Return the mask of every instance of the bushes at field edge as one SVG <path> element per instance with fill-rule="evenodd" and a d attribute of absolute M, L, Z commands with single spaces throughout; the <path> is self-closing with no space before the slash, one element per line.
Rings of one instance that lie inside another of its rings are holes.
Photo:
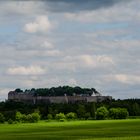
<path fill-rule="evenodd" d="M 55 119 L 60 121 L 66 119 L 66 117 L 64 113 L 58 113 L 60 114 L 56 114 Z"/>
<path fill-rule="evenodd" d="M 109 113 L 106 107 L 102 106 L 103 107 L 97 108 L 96 115 L 96 119 L 99 120 L 104 120 L 108 118 L 108 115 Z"/>
<path fill-rule="evenodd" d="M 112 119 L 126 119 L 128 116 L 128 112 L 126 108 L 111 108 L 109 111 L 109 117 Z"/>
<path fill-rule="evenodd" d="M 31 114 L 26 115 L 24 114 L 19 113 L 21 112 L 16 112 L 16 117 L 15 117 L 17 122 L 22 122 L 22 123 L 26 122 L 33 123 L 38 122 L 40 120 L 40 116 L 39 113 L 35 112 Z"/>
<path fill-rule="evenodd" d="M 71 113 L 66 114 L 66 118 L 69 120 L 73 120 L 77 118 L 77 114 L 73 112 L 69 112 Z"/>

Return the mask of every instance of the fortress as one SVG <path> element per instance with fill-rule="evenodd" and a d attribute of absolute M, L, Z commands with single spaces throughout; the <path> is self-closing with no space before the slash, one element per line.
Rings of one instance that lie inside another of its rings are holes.
<path fill-rule="evenodd" d="M 35 95 L 33 91 L 19 92 L 14 91 L 10 91 L 8 94 L 8 100 L 10 100 L 20 102 L 35 104 L 44 103 L 50 104 L 53 103 L 68 103 L 85 102 L 101 102 L 107 100 L 112 100 L 112 97 L 110 96 L 103 96 L 100 94 L 96 94 L 95 96 L 94 92 L 92 96 L 86 95 L 79 95 L 67 96 L 66 94 L 63 96 L 43 96 Z"/>

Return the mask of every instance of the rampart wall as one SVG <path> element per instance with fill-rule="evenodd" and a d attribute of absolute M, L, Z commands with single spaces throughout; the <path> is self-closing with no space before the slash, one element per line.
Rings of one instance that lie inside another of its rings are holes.
<path fill-rule="evenodd" d="M 35 96 L 32 94 L 19 93 L 13 92 L 9 92 L 8 95 L 8 100 L 18 101 L 23 102 L 35 104 L 38 103 L 69 103 L 84 102 L 101 102 L 105 100 L 110 100 L 113 98 L 110 96 Z"/>

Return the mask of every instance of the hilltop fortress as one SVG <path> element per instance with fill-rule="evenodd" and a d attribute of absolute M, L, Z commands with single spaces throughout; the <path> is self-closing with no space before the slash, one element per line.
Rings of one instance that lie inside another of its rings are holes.
<path fill-rule="evenodd" d="M 110 100 L 113 98 L 110 96 L 103 96 L 98 92 L 96 90 L 91 94 L 77 94 L 73 93 L 73 95 L 68 95 L 66 94 L 57 96 L 45 95 L 46 96 L 37 94 L 36 93 L 34 90 L 28 90 L 24 92 L 19 90 L 20 91 L 14 90 L 16 91 L 10 91 L 8 94 L 8 100 L 10 100 L 20 102 L 35 104 L 45 103 L 49 104 L 54 103 L 68 103 L 85 102 L 101 102 L 106 100 Z"/>

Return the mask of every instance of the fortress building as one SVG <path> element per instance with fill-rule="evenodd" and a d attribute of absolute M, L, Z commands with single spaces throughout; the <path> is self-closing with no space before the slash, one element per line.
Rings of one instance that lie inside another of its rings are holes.
<path fill-rule="evenodd" d="M 72 96 L 67 96 L 66 94 L 63 96 L 46 96 L 34 95 L 36 94 L 32 91 L 21 92 L 11 91 L 10 91 L 8 94 L 8 100 L 10 100 L 20 102 L 35 104 L 41 103 L 45 103 L 49 104 L 54 103 L 68 103 L 85 102 L 101 102 L 107 100 L 112 100 L 112 97 L 110 96 L 103 96 L 100 94 L 95 94 L 97 95 L 93 94 L 92 96 L 86 95 L 79 94 L 81 95 L 72 94 L 74 95 Z"/>

